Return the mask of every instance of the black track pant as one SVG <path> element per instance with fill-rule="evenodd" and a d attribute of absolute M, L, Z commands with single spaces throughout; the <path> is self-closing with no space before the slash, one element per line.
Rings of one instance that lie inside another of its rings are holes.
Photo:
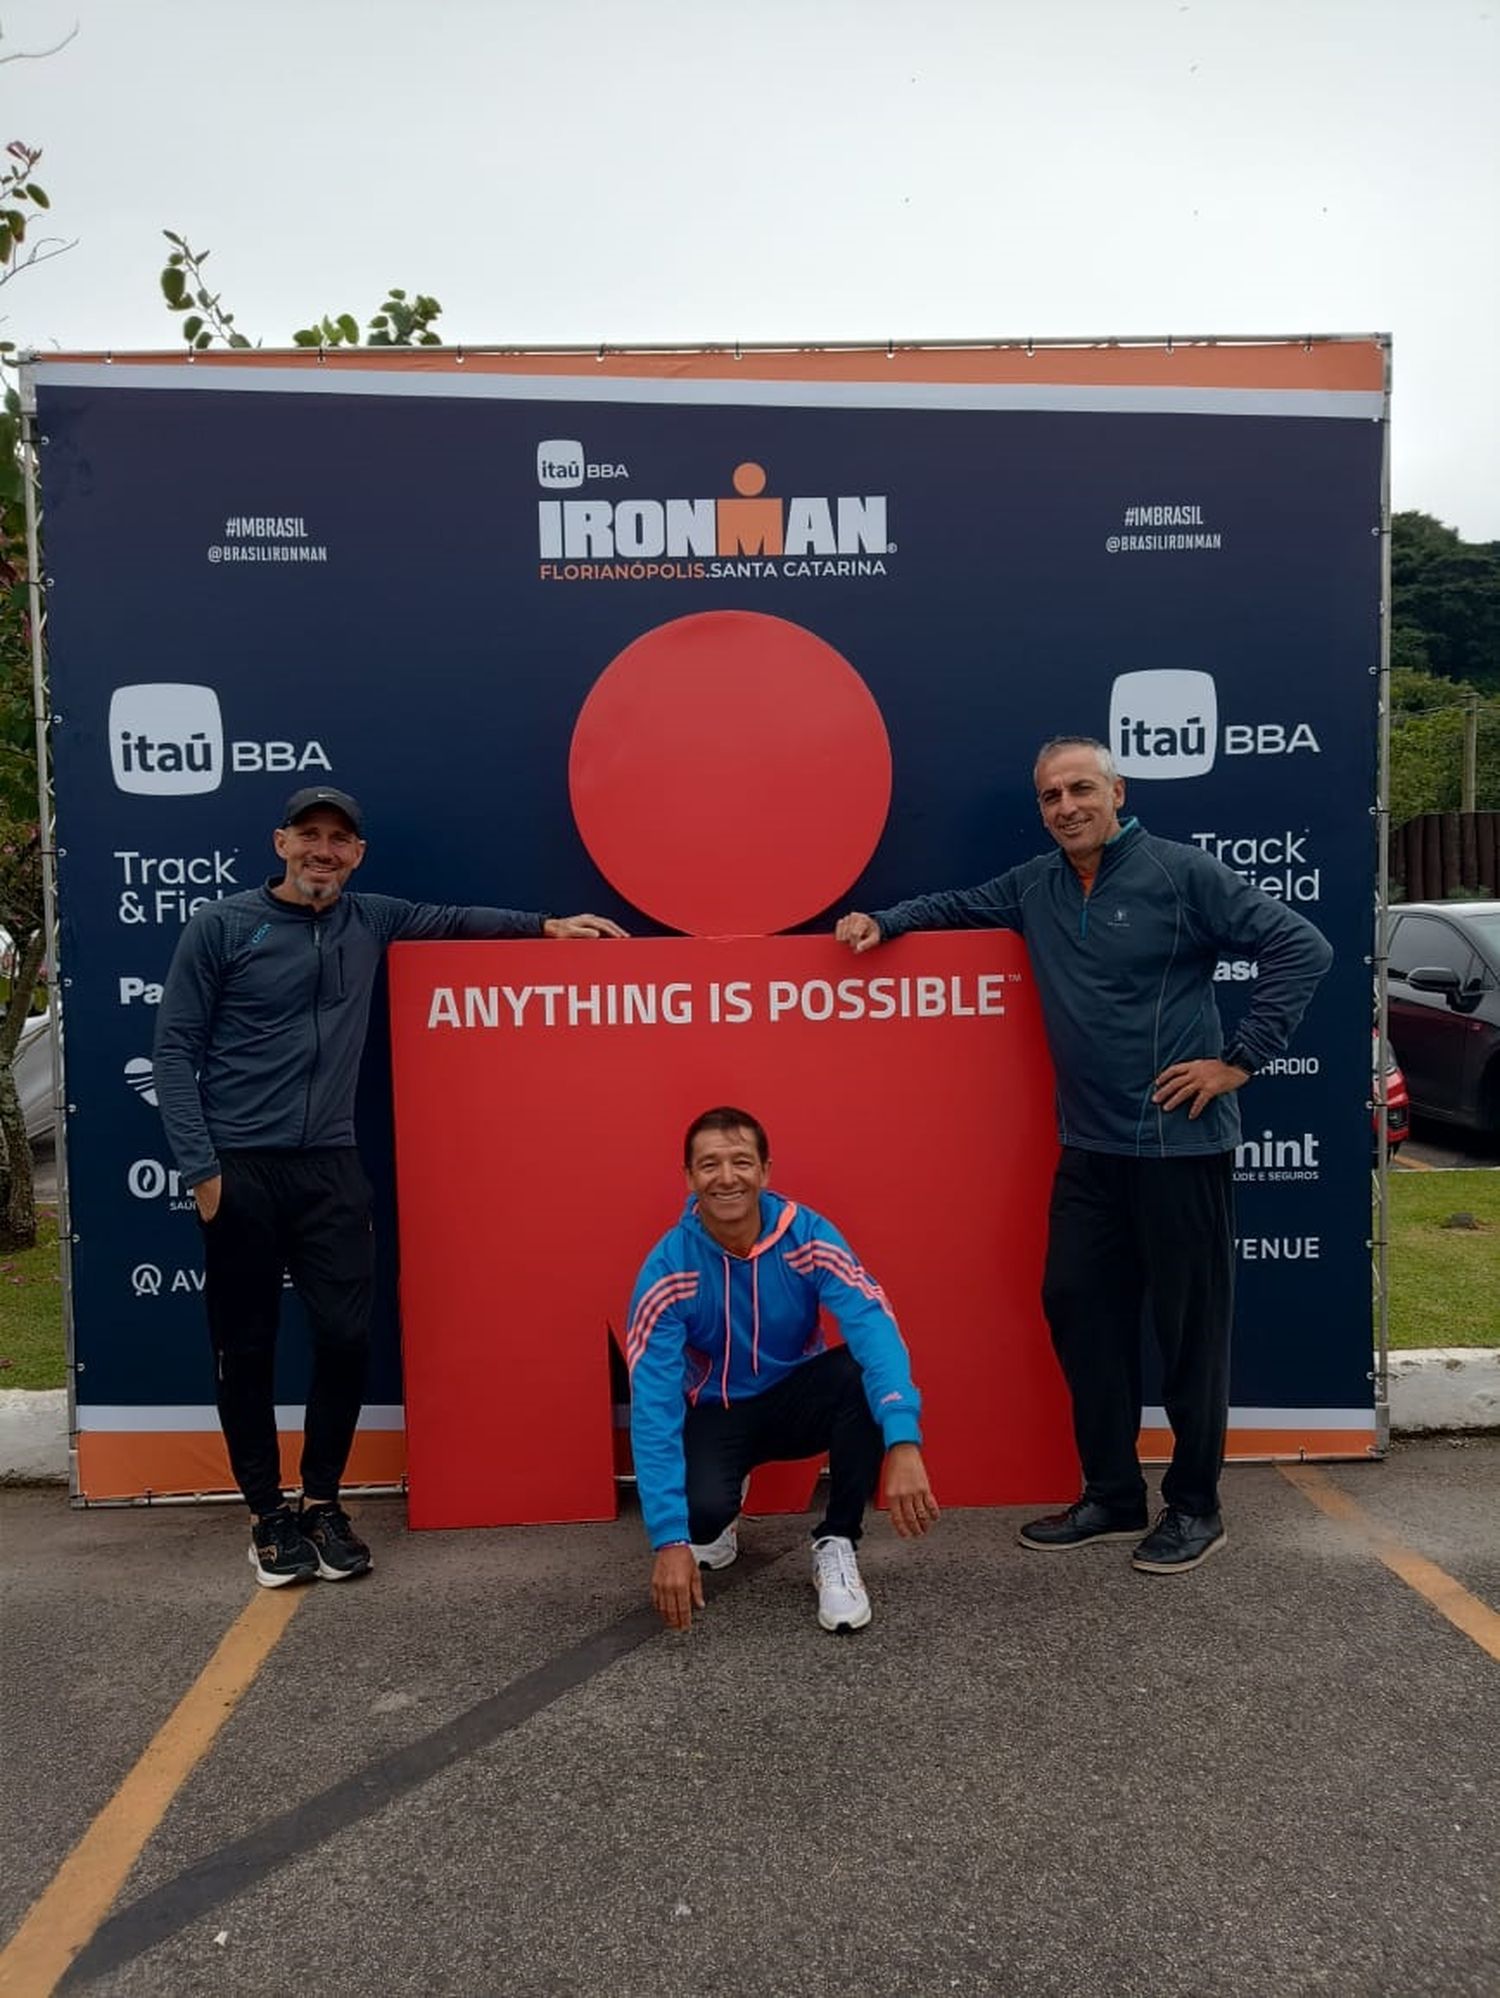
<path fill-rule="evenodd" d="M 1164 1407 L 1174 1435 L 1174 1453 L 1161 1487 L 1164 1501 L 1196 1515 L 1216 1511 L 1226 1426 L 1234 1257 L 1231 1153 L 1149 1159 L 1063 1149 L 1052 1194 L 1043 1301 L 1056 1351 L 1071 1393 L 1075 1434 L 1088 1496 L 1117 1511 L 1139 1511 L 1145 1492 L 1137 1452 L 1142 1406 L 1141 1367 L 1143 1324 L 1151 1325 L 1161 1357 Z"/>
<path fill-rule="evenodd" d="M 239 1152 L 222 1155 L 223 1193 L 213 1221 L 201 1224 L 205 1247 L 205 1301 L 216 1365 L 218 1410 L 234 1474 L 251 1511 L 264 1514 L 283 1503 L 275 1413 L 274 1357 L 284 1273 L 289 1275 L 310 1321 L 313 1355 L 301 1464 L 302 1489 L 320 1499 L 336 1498 L 361 1408 L 367 1370 L 374 1262 L 369 1186 L 354 1148 L 330 1148 L 297 1152 Z"/>
<path fill-rule="evenodd" d="M 875 1491 L 884 1455 L 883 1437 L 868 1408 L 861 1370 L 847 1347 L 838 1346 L 806 1362 L 765 1393 L 728 1404 L 704 1400 L 687 1411 L 683 1430 L 691 1541 L 702 1545 L 716 1538 L 741 1510 L 741 1485 L 748 1472 L 762 1463 L 829 1454 L 829 1495 L 825 1517 L 813 1528 L 813 1538 L 836 1534 L 858 1543 L 865 1506 Z"/>

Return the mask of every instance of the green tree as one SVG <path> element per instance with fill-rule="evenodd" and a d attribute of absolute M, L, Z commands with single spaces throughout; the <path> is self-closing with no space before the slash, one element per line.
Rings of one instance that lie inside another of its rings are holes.
<path fill-rule="evenodd" d="M 0 425 L 0 1252 L 31 1247 L 37 1236 L 32 1159 L 10 1066 L 37 987 L 45 949 L 42 880 L 42 828 L 39 820 L 32 666 L 32 610 L 26 534 L 24 473 L 20 453 L 20 402 L 9 373 L 16 343 L 0 339 L 0 364 L 6 371 Z M 8 285 L 23 271 L 70 246 L 34 237 L 33 224 L 51 205 L 34 175 L 41 151 L 21 141 L 10 142 L 0 165 L 0 289 Z"/>
<path fill-rule="evenodd" d="M 1476 809 L 1500 811 L 1500 694 L 1484 694 L 1480 689 L 1407 666 L 1393 666 L 1391 676 L 1390 810 L 1393 825 L 1425 812 L 1458 810 L 1461 802 L 1463 748 L 1468 711 L 1474 709 L 1476 734 Z"/>
<path fill-rule="evenodd" d="M 1410 511 L 1393 515 L 1391 547 L 1392 613 L 1392 657 L 1453 681 L 1466 682 L 1488 694 L 1500 694 L 1500 542 L 1470 543 L 1430 514 Z"/>

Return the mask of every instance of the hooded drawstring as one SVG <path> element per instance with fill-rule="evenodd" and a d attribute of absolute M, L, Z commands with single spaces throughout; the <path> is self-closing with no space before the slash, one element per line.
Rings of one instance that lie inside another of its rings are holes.
<path fill-rule="evenodd" d="M 725 1252 L 722 1256 L 724 1275 L 724 1356 L 721 1374 L 721 1400 L 724 1406 L 729 1406 L 728 1381 L 732 1345 L 731 1292 L 731 1272 L 730 1257 Z M 752 1373 L 759 1374 L 759 1338 L 758 1257 L 752 1257 L 750 1264 L 752 1275 Z"/>
<path fill-rule="evenodd" d="M 724 1279 L 724 1356 L 721 1380 L 721 1398 L 725 1408 L 729 1406 L 728 1382 L 731 1351 L 731 1303 L 729 1258 L 726 1253 L 723 1257 Z"/>

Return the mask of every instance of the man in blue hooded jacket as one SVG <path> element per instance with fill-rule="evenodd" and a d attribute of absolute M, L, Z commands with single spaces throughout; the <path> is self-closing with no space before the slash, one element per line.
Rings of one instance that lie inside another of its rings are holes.
<path fill-rule="evenodd" d="M 813 1574 L 820 1625 L 831 1632 L 859 1630 L 872 1618 L 856 1557 L 864 1510 L 884 1470 L 885 1500 L 898 1535 L 918 1538 L 939 1516 L 920 1451 L 920 1405 L 905 1346 L 884 1293 L 831 1222 L 770 1190 L 770 1148 L 763 1125 L 742 1109 L 722 1105 L 698 1116 L 683 1142 L 689 1199 L 679 1223 L 655 1245 L 637 1278 L 627 1324 L 626 1357 L 631 1376 L 633 1455 L 644 1521 L 654 1550 L 652 1600 L 669 1627 L 685 1630 L 704 1601 L 699 1569 L 727 1567 L 738 1555 L 737 1522 L 745 1481 L 757 1464 L 829 1453 L 829 1493 L 825 1514 L 813 1531 Z M 829 1348 L 818 1321 L 823 1307 L 835 1318 L 846 1343 Z"/>
<path fill-rule="evenodd" d="M 284 871 L 253 890 L 206 903 L 190 920 L 174 955 L 160 1003 L 153 1057 L 154 1084 L 169 1143 L 199 1212 L 205 1255 L 204 1296 L 215 1363 L 217 1407 L 234 1474 L 253 1517 L 249 1559 L 261 1586 L 351 1578 L 370 1570 L 370 1550 L 354 1532 L 338 1494 L 363 1400 L 375 1273 L 369 1189 L 354 1142 L 355 1092 L 376 974 L 387 945 L 399 939 L 620 936 L 617 924 L 591 915 L 560 919 L 502 908 L 429 905 L 344 891 L 366 852 L 363 811 L 353 796 L 329 786 L 294 793 L 272 838 Z M 313 1353 L 301 1465 L 302 1509 L 293 1514 L 283 1496 L 274 1391 L 274 1358 L 283 1275 L 288 1274 L 308 1314 Z"/>
<path fill-rule="evenodd" d="M 1025 936 L 1054 1064 L 1061 1149 L 1051 1204 L 1042 1301 L 1069 1390 L 1085 1488 L 1075 1505 L 1022 1527 L 1023 1546 L 1057 1552 L 1105 1540 L 1138 1539 L 1132 1565 L 1151 1574 L 1186 1573 L 1226 1545 L 1217 1489 L 1226 1433 L 1234 1254 L 1232 1170 L 1240 1123 L 1234 1093 L 1284 1050 L 1332 954 L 1315 927 L 1197 847 L 1150 836 L 1134 818 L 1120 819 L 1125 789 L 1106 746 L 1090 737 L 1063 736 L 1044 744 L 1034 768 L 1040 814 L 1057 848 L 972 889 L 927 895 L 840 919 L 835 934 L 857 952 L 912 930 L 1002 927 Z M 1162 1483 L 1163 1510 L 1149 1534 L 1139 1454 L 1142 1307 L 1149 1312 L 1162 1361 L 1164 1406 L 1174 1434 L 1174 1455 Z M 1251 1006 L 1226 1049 L 1212 983 L 1222 953 L 1254 956 L 1259 966 Z"/>

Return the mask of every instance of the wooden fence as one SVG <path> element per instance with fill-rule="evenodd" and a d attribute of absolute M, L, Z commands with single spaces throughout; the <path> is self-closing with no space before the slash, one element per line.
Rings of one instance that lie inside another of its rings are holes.
<path fill-rule="evenodd" d="M 1393 896 L 1408 901 L 1444 899 L 1458 891 L 1500 898 L 1500 811 L 1449 811 L 1422 814 L 1390 830 L 1388 873 Z"/>

